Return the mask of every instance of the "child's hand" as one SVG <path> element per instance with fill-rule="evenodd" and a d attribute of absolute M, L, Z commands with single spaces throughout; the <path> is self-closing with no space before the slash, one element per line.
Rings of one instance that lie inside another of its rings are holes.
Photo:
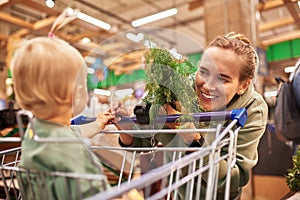
<path fill-rule="evenodd" d="M 112 120 L 113 120 L 115 116 L 110 112 L 106 112 L 102 113 L 98 114 L 98 115 L 96 120 L 100 126 L 101 130 L 103 130 L 104 129 L 106 125 L 110 124 Z"/>

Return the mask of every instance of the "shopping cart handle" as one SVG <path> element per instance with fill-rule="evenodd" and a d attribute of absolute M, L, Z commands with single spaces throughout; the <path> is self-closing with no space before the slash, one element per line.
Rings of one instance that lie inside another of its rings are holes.
<path fill-rule="evenodd" d="M 247 110 L 244 108 L 240 108 L 242 109 L 236 109 L 231 111 L 231 120 L 232 120 L 236 119 L 237 121 L 237 125 L 243 127 L 244 127 L 244 126 L 246 122 L 248 117 Z"/>
<path fill-rule="evenodd" d="M 227 120 L 231 119 L 232 120 L 236 119 L 238 125 L 243 127 L 245 125 L 247 118 L 247 112 L 245 108 L 229 111 L 206 112 L 190 114 L 195 121 L 214 121 Z M 154 118 L 154 123 L 171 123 L 176 122 L 177 119 L 183 115 L 177 114 L 174 115 L 162 116 L 158 116 Z M 80 116 L 71 120 L 71 125 L 77 125 L 84 124 L 92 122 L 96 120 L 96 118 L 92 117 Z M 135 117 L 126 117 L 124 115 L 118 123 L 122 124 L 131 123 L 140 124 L 138 119 L 134 116 Z"/>
<path fill-rule="evenodd" d="M 71 121 L 71 125 L 78 125 L 85 124 L 95 121 L 96 119 L 95 117 L 79 116 L 77 117 L 72 119 Z"/>

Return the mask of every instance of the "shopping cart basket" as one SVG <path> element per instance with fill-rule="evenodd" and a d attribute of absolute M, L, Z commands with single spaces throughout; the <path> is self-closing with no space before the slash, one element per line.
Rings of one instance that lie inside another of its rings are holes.
<path fill-rule="evenodd" d="M 194 199 L 200 196 L 202 191 L 206 193 L 206 200 L 215 199 L 217 193 L 218 169 L 220 161 L 226 160 L 228 164 L 226 182 L 225 199 L 229 199 L 230 181 L 230 173 L 231 167 L 235 164 L 236 146 L 236 141 L 238 132 L 241 126 L 243 126 L 247 118 L 247 114 L 245 109 L 222 112 L 201 113 L 192 116 L 196 119 L 202 121 L 214 119 L 218 120 L 231 119 L 231 122 L 224 128 L 220 123 L 216 128 L 200 129 L 162 130 L 155 130 L 164 133 L 175 133 L 205 132 L 208 134 L 216 134 L 216 138 L 210 146 L 198 148 L 193 148 L 193 153 L 183 156 L 186 151 L 191 151 L 191 148 L 181 147 L 160 147 L 138 148 L 102 146 L 98 147 L 93 146 L 89 149 L 98 151 L 105 150 L 113 150 L 122 152 L 123 160 L 118 168 L 119 176 L 118 184 L 110 189 L 90 197 L 90 199 L 113 199 L 128 195 L 132 190 L 140 192 L 142 197 L 146 199 L 158 199 L 163 198 L 172 199 L 176 199 L 178 195 L 184 194 L 184 199 Z M 29 176 L 33 173 L 40 173 L 18 168 L 17 166 L 20 155 L 20 148 L 0 152 L 1 161 L 1 179 L 4 186 L 5 193 L 4 198 L 9 199 L 13 198 L 17 199 L 21 199 L 22 193 L 22 187 L 18 184 L 21 182 L 16 174 L 19 172 L 27 174 Z M 136 164 L 139 160 L 140 152 L 173 152 L 173 160 L 169 162 L 135 178 L 133 178 L 134 173 L 138 172 Z M 93 175 L 89 176 L 74 173 L 70 173 L 52 172 L 54 173 L 43 174 L 40 176 L 55 176 L 71 178 L 77 180 L 79 184 L 81 179 L 97 180 L 101 181 L 98 176 Z M 122 133 L 135 134 L 152 134 L 154 130 L 119 130 L 117 131 L 106 131 L 105 134 L 118 134 Z M 38 138 L 36 135 L 35 140 L 41 142 L 76 142 L 66 140 L 64 141 L 53 138 Z M 153 192 L 151 188 L 155 182 L 160 182 L 160 188 Z M 10 154 L 14 154 L 16 158 L 12 161 L 6 161 L 6 157 Z M 228 153 L 221 156 L 221 148 L 228 147 Z M 204 177 L 207 190 L 204 191 L 200 188 L 203 182 Z M 40 189 L 46 191 L 45 184 L 41 182 Z M 14 141 L 20 139 L 10 137 L 10 141 Z M 124 182 L 123 175 L 125 171 L 127 175 Z M 125 167 L 128 159 L 130 166 Z M 186 188 L 183 194 L 181 188 Z M 127 158 L 130 151 L 130 159 Z M 7 139 L 2 141 L 8 141 Z"/>

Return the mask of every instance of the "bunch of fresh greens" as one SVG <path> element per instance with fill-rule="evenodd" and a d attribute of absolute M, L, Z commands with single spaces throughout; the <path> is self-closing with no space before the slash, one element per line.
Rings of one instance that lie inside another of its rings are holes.
<path fill-rule="evenodd" d="M 145 54 L 146 66 L 146 74 L 147 80 L 146 89 L 148 90 L 148 94 L 146 96 L 143 100 L 146 103 L 152 105 L 149 112 L 150 119 L 157 115 L 159 111 L 159 106 L 154 105 L 159 105 L 170 104 L 174 109 L 182 112 L 182 107 L 186 113 L 192 113 L 199 112 L 196 93 L 193 88 L 193 85 L 190 79 L 190 75 L 192 75 L 197 70 L 196 66 L 193 66 L 188 60 L 184 59 L 178 59 L 173 56 L 168 50 L 159 48 L 150 48 L 148 52 Z"/>
<path fill-rule="evenodd" d="M 298 146 L 297 155 L 294 155 L 292 160 L 293 164 L 293 168 L 289 169 L 288 170 L 288 175 L 286 177 L 286 182 L 291 191 L 296 191 L 294 192 L 300 191 L 300 146 Z"/>

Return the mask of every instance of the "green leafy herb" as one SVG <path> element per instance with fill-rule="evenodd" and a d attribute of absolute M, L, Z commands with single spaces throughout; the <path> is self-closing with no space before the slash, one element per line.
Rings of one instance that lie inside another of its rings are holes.
<path fill-rule="evenodd" d="M 289 169 L 288 170 L 288 175 L 286 177 L 286 182 L 288 186 L 291 190 L 292 191 L 300 191 L 300 146 L 299 146 L 297 151 L 297 155 L 293 156 L 292 163 L 293 161 L 293 168 Z"/>
<path fill-rule="evenodd" d="M 146 65 L 146 69 L 147 81 L 146 88 L 148 92 L 147 96 L 142 100 L 145 102 L 154 105 L 160 104 L 158 105 L 170 104 L 175 110 L 181 111 L 181 107 L 176 106 L 178 101 L 187 113 L 192 113 L 199 112 L 199 107 L 197 101 L 197 97 L 192 85 L 190 77 L 197 70 L 196 66 L 193 66 L 190 62 L 185 59 L 177 60 L 179 59 L 174 58 L 168 50 L 159 48 L 150 48 L 148 52 L 145 55 Z M 156 109 L 150 109 L 150 121 L 154 116 L 158 115 L 159 110 L 156 105 Z"/>

